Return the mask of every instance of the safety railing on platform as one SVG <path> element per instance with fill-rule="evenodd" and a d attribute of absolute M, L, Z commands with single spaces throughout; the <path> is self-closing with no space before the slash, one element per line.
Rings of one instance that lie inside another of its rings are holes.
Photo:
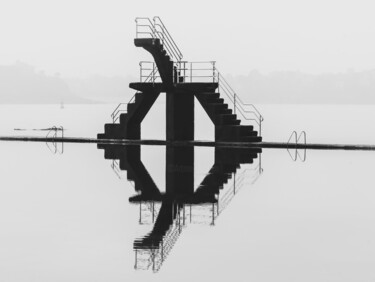
<path fill-rule="evenodd" d="M 152 20 L 146 17 L 138 17 L 135 19 L 136 23 L 136 38 L 152 38 L 159 39 L 163 45 L 163 46 L 167 53 L 170 57 L 177 61 L 181 61 L 183 57 L 182 53 L 173 39 L 168 30 L 162 21 L 159 16 L 155 16 Z"/>
<path fill-rule="evenodd" d="M 174 62 L 174 69 L 173 78 L 175 83 L 182 83 L 205 82 L 210 82 L 214 83 L 218 81 L 217 80 L 215 69 L 216 70 L 215 66 L 216 62 L 214 61 L 200 61 L 192 62 L 184 61 Z"/>
<path fill-rule="evenodd" d="M 148 82 L 153 83 L 158 82 L 162 82 L 160 74 L 159 74 L 157 66 L 155 62 L 151 61 L 142 61 L 139 63 L 140 67 L 140 82 L 142 83 L 146 83 Z"/>

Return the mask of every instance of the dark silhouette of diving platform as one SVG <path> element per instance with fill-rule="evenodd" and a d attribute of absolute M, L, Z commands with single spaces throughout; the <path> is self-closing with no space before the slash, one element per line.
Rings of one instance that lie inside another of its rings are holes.
<path fill-rule="evenodd" d="M 129 198 L 129 202 L 140 206 L 140 224 L 142 216 L 142 206 L 146 206 L 146 210 L 151 213 L 153 227 L 149 233 L 142 237 L 135 240 L 133 246 L 136 256 L 135 268 L 141 268 L 141 257 L 145 255 L 147 260 L 153 259 L 153 270 L 158 271 L 185 227 L 188 220 L 192 221 L 194 207 L 208 207 L 209 224 L 214 224 L 215 220 L 236 194 L 241 183 L 242 177 L 236 176 L 236 172 L 241 168 L 241 164 L 253 164 L 255 159 L 259 159 L 262 150 L 258 148 L 215 148 L 215 155 L 212 167 L 198 186 L 194 187 L 194 146 L 186 147 L 166 146 L 166 182 L 165 192 L 161 192 L 148 172 L 141 159 L 141 145 L 120 145 L 98 144 L 98 149 L 104 149 L 104 158 L 116 161 L 120 171 L 127 170 L 127 179 L 132 182 L 136 195 Z M 244 171 L 248 174 L 255 173 L 258 177 L 261 172 L 261 164 L 260 161 L 252 172 Z M 222 190 L 231 178 L 234 186 L 230 191 Z M 158 210 L 155 209 L 155 204 L 159 206 Z"/>
<path fill-rule="evenodd" d="M 134 41 L 135 46 L 143 48 L 151 54 L 154 60 L 153 62 L 140 62 L 140 82 L 130 83 L 130 87 L 137 91 L 129 103 L 121 103 L 112 114 L 112 123 L 105 124 L 104 134 L 98 134 L 98 139 L 120 139 L 141 140 L 141 123 L 161 93 L 166 94 L 166 140 L 171 141 L 194 141 L 194 100 L 197 99 L 215 126 L 215 141 L 238 142 L 262 142 L 260 134 L 263 117 L 253 105 L 243 103 L 224 78 L 219 73 L 214 62 L 190 62 L 182 60 L 183 56 L 167 29 L 158 16 L 152 19 L 146 18 L 136 18 L 136 37 Z M 240 115 L 250 122 L 255 125 L 245 124 L 240 119 Z M 221 92 L 225 93 L 228 101 L 225 101 Z M 258 131 L 254 130 L 254 125 L 258 127 Z M 233 103 L 233 108 L 229 105 Z"/>

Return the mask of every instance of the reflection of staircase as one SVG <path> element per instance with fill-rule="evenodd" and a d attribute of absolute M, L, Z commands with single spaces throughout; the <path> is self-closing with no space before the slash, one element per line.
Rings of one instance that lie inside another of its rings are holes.
<path fill-rule="evenodd" d="M 98 134 L 98 139 L 140 139 L 140 125 L 142 121 L 156 100 L 160 93 L 151 91 L 146 93 L 138 92 L 135 94 L 134 101 L 127 104 L 127 112 L 120 114 L 119 123 L 115 123 L 105 124 L 105 130 L 104 134 Z"/>
<path fill-rule="evenodd" d="M 198 197 L 216 199 L 212 202 L 217 202 L 215 195 L 218 195 L 223 187 L 237 170 L 240 166 L 240 164 L 251 164 L 261 151 L 261 149 L 232 149 L 228 150 L 217 148 L 215 150 L 215 162 L 207 175 L 203 180 L 200 185 L 195 192 L 195 197 Z"/>
<path fill-rule="evenodd" d="M 120 170 L 127 170 L 127 180 L 134 182 L 134 187 L 137 192 L 143 195 L 144 198 L 156 199 L 160 200 L 161 196 L 160 192 L 147 170 L 144 166 L 140 158 L 140 146 L 130 146 L 112 145 L 98 144 L 98 149 L 105 149 L 105 159 L 115 160 L 119 160 L 119 166 Z"/>
<path fill-rule="evenodd" d="M 195 93 L 195 95 L 215 126 L 215 141 L 225 141 L 248 142 L 261 142 L 263 137 L 257 136 L 258 132 L 253 130 L 253 126 L 247 125 L 240 125 L 241 120 L 237 118 L 237 115 L 233 113 L 232 109 L 229 109 L 228 104 L 224 103 L 224 99 L 220 97 L 220 93 L 215 93 L 214 91 L 210 92 Z"/>
<path fill-rule="evenodd" d="M 145 236 L 140 239 L 134 240 L 134 249 L 159 249 L 161 243 L 164 237 L 172 225 L 176 218 L 178 207 L 174 203 L 170 202 L 164 201 L 159 211 L 157 219 L 151 232 Z"/>

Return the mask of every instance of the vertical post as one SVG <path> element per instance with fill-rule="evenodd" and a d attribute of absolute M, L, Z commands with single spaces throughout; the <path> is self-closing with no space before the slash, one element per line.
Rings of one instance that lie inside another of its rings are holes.
<path fill-rule="evenodd" d="M 138 23 L 137 19 L 135 20 L 136 24 L 136 38 L 138 38 Z"/>
<path fill-rule="evenodd" d="M 233 188 L 234 186 L 233 192 L 234 196 L 236 192 L 236 172 L 234 172 L 234 181 Z"/>
<path fill-rule="evenodd" d="M 218 92 L 220 92 L 220 74 L 219 71 L 217 76 L 218 78 Z"/>
<path fill-rule="evenodd" d="M 153 85 L 155 82 L 155 64 L 153 61 L 152 66 L 152 71 Z"/>
<path fill-rule="evenodd" d="M 193 71 L 192 66 L 192 62 L 190 62 L 190 82 L 192 82 L 192 73 Z"/>
<path fill-rule="evenodd" d="M 135 250 L 135 262 L 134 269 L 137 269 L 137 256 L 138 250 Z"/>
<path fill-rule="evenodd" d="M 215 211 L 214 207 L 214 203 L 212 203 L 212 221 L 211 225 L 214 225 L 215 216 L 214 211 Z"/>
<path fill-rule="evenodd" d="M 217 215 L 219 215 L 219 197 L 220 193 L 218 194 L 217 205 Z"/>
<path fill-rule="evenodd" d="M 192 204 L 190 204 L 190 224 L 192 221 Z"/>
<path fill-rule="evenodd" d="M 183 81 L 186 82 L 186 62 L 183 62 L 184 66 L 184 74 Z"/>
<path fill-rule="evenodd" d="M 154 200 L 152 203 L 152 223 L 154 223 Z"/>
<path fill-rule="evenodd" d="M 185 204 L 183 204 L 183 224 L 185 227 Z"/>
<path fill-rule="evenodd" d="M 234 106 L 234 114 L 236 114 L 236 93 L 234 93 L 234 98 L 233 102 Z"/>
<path fill-rule="evenodd" d="M 161 244 L 161 260 L 163 263 L 164 259 L 164 242 L 162 239 Z"/>
<path fill-rule="evenodd" d="M 152 268 L 155 273 L 155 250 L 152 250 L 152 266 L 153 264 Z"/>
<path fill-rule="evenodd" d="M 140 69 L 140 81 L 142 84 L 142 62 L 139 63 Z"/>
<path fill-rule="evenodd" d="M 142 207 L 141 206 L 142 202 L 140 202 L 140 206 L 139 215 L 139 224 L 142 224 L 142 222 L 141 209 Z"/>
<path fill-rule="evenodd" d="M 215 83 L 215 61 L 212 62 L 213 68 L 213 83 Z"/>
<path fill-rule="evenodd" d="M 259 136 L 261 136 L 262 122 L 261 116 L 259 119 Z"/>

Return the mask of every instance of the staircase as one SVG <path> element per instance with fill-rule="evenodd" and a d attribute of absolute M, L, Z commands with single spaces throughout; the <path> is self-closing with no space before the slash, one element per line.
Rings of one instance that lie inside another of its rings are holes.
<path fill-rule="evenodd" d="M 258 136 L 258 132 L 253 130 L 253 126 L 249 125 L 241 125 L 241 121 L 233 111 L 229 108 L 228 104 L 224 102 L 224 99 L 220 97 L 220 93 L 216 93 L 215 91 L 207 92 L 198 93 L 194 94 L 208 115 L 215 126 L 215 141 L 242 142 L 262 142 L 262 137 Z"/>
<path fill-rule="evenodd" d="M 253 163 L 253 160 L 257 158 L 259 153 L 261 152 L 261 149 L 225 149 L 215 148 L 215 162 L 207 175 L 203 180 L 195 192 L 195 197 L 208 198 L 212 198 L 212 204 L 217 202 L 215 195 L 218 195 L 223 187 L 237 170 L 240 168 L 240 164 L 249 164 Z"/>
<path fill-rule="evenodd" d="M 128 146 L 116 145 L 98 144 L 98 149 L 104 149 L 104 155 L 105 159 L 114 160 L 119 160 L 119 166 L 120 170 L 127 170 L 127 179 L 134 183 L 134 189 L 142 196 L 144 200 L 148 199 L 159 200 L 161 199 L 161 194 L 159 190 L 147 170 L 144 166 L 140 158 L 140 146 Z"/>
<path fill-rule="evenodd" d="M 160 76 L 163 82 L 167 88 L 171 88 L 173 84 L 174 77 L 173 70 L 174 62 L 168 54 L 160 40 L 161 39 L 155 38 L 136 38 L 134 41 L 135 46 L 142 47 L 150 53 L 153 57 L 157 66 Z"/>
<path fill-rule="evenodd" d="M 112 114 L 113 123 L 105 124 L 105 129 L 103 134 L 97 134 L 98 139 L 140 139 L 141 128 L 140 126 L 142 121 L 158 97 L 160 93 L 151 91 L 149 92 L 137 92 L 133 97 L 128 104 L 119 104 L 122 105 L 126 105 L 126 110 L 120 110 L 119 105 Z M 114 122 L 119 121 L 119 124 Z"/>

